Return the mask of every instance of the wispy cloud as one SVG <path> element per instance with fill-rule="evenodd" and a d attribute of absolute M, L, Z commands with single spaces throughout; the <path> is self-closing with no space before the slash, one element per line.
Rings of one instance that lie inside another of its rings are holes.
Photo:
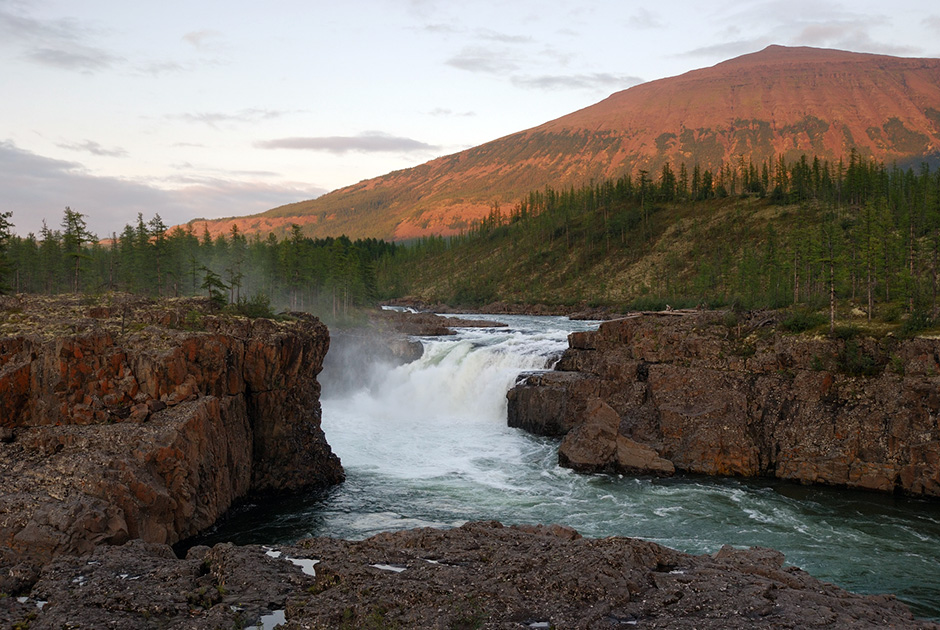
<path fill-rule="evenodd" d="M 354 136 L 308 137 L 292 137 L 269 140 L 255 143 L 256 147 L 266 149 L 284 149 L 322 151 L 338 154 L 344 154 L 350 152 L 377 153 L 386 152 L 395 152 L 404 153 L 422 151 L 437 151 L 439 147 L 409 138 L 393 136 L 379 132 L 369 132 Z"/>
<path fill-rule="evenodd" d="M 96 29 L 72 19 L 40 20 L 25 14 L 12 11 L 5 6 L 0 5 L 0 41 L 21 48 L 23 58 L 44 65 L 74 71 L 93 72 L 105 69 L 123 60 L 111 53 L 88 42 L 100 34 Z"/>
<path fill-rule="evenodd" d="M 550 90 L 559 89 L 624 89 L 642 83 L 644 79 L 634 76 L 605 73 L 593 73 L 589 74 L 553 75 L 546 75 L 531 77 L 512 77 L 512 82 L 519 87 Z"/>
<path fill-rule="evenodd" d="M 661 28 L 664 26 L 662 21 L 656 16 L 648 10 L 644 8 L 640 8 L 629 17 L 628 23 L 632 28 L 643 29 Z"/>
<path fill-rule="evenodd" d="M 505 50 L 499 50 L 482 47 L 467 47 L 446 61 L 447 65 L 470 72 L 493 74 L 506 74 L 517 69 L 518 65 L 513 61 Z"/>
<path fill-rule="evenodd" d="M 232 123 L 254 123 L 266 120 L 277 119 L 291 112 L 284 111 L 254 108 L 248 108 L 233 113 L 217 112 L 200 112 L 176 114 L 168 116 L 168 118 L 194 123 L 204 124 L 214 128 L 221 124 Z"/>
<path fill-rule="evenodd" d="M 159 61 L 141 64 L 137 69 L 138 73 L 157 77 L 168 74 L 182 72 L 188 69 L 185 66 L 177 62 L 169 61 Z"/>
<path fill-rule="evenodd" d="M 825 47 L 899 55 L 916 54 L 920 49 L 902 44 L 879 42 L 872 37 L 870 31 L 877 23 L 869 20 L 849 19 L 813 22 L 804 24 L 792 39 L 792 43 L 803 45 Z"/>
<path fill-rule="evenodd" d="M 528 36 L 506 34 L 486 29 L 481 29 L 476 32 L 477 37 L 484 40 L 497 42 L 505 44 L 527 44 L 535 41 L 532 37 Z"/>
<path fill-rule="evenodd" d="M 430 116 L 453 117 L 469 117 L 476 116 L 476 112 L 470 111 L 459 112 L 446 108 L 442 108 L 438 107 L 428 112 Z"/>
<path fill-rule="evenodd" d="M 731 41 L 713 45 L 693 49 L 677 54 L 681 57 L 701 57 L 725 59 L 760 50 L 771 44 L 775 43 L 772 39 L 766 38 L 756 38 Z"/>
<path fill-rule="evenodd" d="M 186 33 L 182 36 L 182 40 L 197 49 L 203 50 L 215 48 L 221 40 L 222 34 L 218 31 L 210 29 L 205 29 Z"/>
<path fill-rule="evenodd" d="M 736 3 L 728 6 L 729 10 L 718 12 L 713 19 L 729 26 L 720 32 L 725 43 L 697 48 L 681 54 L 681 56 L 724 58 L 758 50 L 771 44 L 820 47 L 898 55 L 915 54 L 921 51 L 903 42 L 880 40 L 876 35 L 882 27 L 892 19 L 888 13 L 881 15 L 854 11 L 851 4 L 827 3 L 816 0 L 772 0 L 761 3 Z"/>
<path fill-rule="evenodd" d="M 114 157 L 124 157 L 128 155 L 128 152 L 122 148 L 117 147 L 113 148 L 106 148 L 94 141 L 86 140 L 84 142 L 78 143 L 61 143 L 57 145 L 61 148 L 74 151 L 89 153 L 97 156 Z"/>
<path fill-rule="evenodd" d="M 86 72 L 92 72 L 109 68 L 122 59 L 100 49 L 77 45 L 73 45 L 56 48 L 35 48 L 28 51 L 25 56 L 34 62 L 67 70 L 74 70 Z"/>

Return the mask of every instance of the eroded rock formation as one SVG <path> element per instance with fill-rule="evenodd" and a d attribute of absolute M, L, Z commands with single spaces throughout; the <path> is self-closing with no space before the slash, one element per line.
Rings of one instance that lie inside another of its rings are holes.
<path fill-rule="evenodd" d="M 784 334 L 777 330 L 772 317 L 764 314 L 743 322 L 721 313 L 666 313 L 640 315 L 603 323 L 597 331 L 574 333 L 556 371 L 524 375 L 509 394 L 509 423 L 538 434 L 565 436 L 558 455 L 561 463 L 583 471 L 621 471 L 669 474 L 674 470 L 715 475 L 770 476 L 808 483 L 818 483 L 940 497 L 940 339 L 917 338 L 909 340 L 824 337 Z"/>
<path fill-rule="evenodd" d="M 909 610 L 891 596 L 851 594 L 785 564 L 782 553 L 767 549 L 734 550 L 728 546 L 711 555 L 695 556 L 631 538 L 586 539 L 570 528 L 555 526 L 504 527 L 496 522 L 471 523 L 452 530 L 422 529 L 379 535 L 361 542 L 320 538 L 274 549 L 226 544 L 191 549 L 186 559 L 176 559 L 168 546 L 135 541 L 122 547 L 102 546 L 89 557 L 62 556 L 44 569 L 32 589 L 19 597 L 0 598 L 0 625 L 10 627 L 32 615 L 30 629 L 73 627 L 144 628 L 232 628 L 256 623 L 260 617 L 289 628 L 677 628 L 917 628 L 937 630 L 938 624 L 914 619 Z"/>
<path fill-rule="evenodd" d="M 0 576 L 0 591 L 14 591 L 18 579 L 29 581 L 29 566 L 64 553 L 87 553 L 101 543 L 121 543 L 134 538 L 156 543 L 174 543 L 207 528 L 237 500 L 250 492 L 281 492 L 341 482 L 344 471 L 320 430 L 319 385 L 316 378 L 330 343 L 326 327 L 317 319 L 299 314 L 281 322 L 206 314 L 207 305 L 197 300 L 173 300 L 157 304 L 128 298 L 107 306 L 85 306 L 76 298 L 7 300 L 0 325 L 0 439 L 0 565 L 24 567 Z"/>

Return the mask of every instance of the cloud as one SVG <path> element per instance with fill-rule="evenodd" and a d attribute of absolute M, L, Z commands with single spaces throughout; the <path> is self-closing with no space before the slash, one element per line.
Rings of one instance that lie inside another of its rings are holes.
<path fill-rule="evenodd" d="M 534 39 L 528 36 L 511 35 L 497 32 L 486 29 L 481 29 L 476 32 L 476 34 L 480 39 L 508 44 L 523 44 L 532 43 Z"/>
<path fill-rule="evenodd" d="M 295 183 L 274 184 L 222 176 L 215 178 L 188 178 L 184 180 L 153 183 L 90 175 L 76 162 L 51 159 L 17 148 L 13 143 L 0 141 L 0 188 L 4 193 L 0 200 L 0 212 L 12 211 L 16 234 L 39 233 L 44 217 L 50 228 L 57 229 L 66 206 L 84 214 L 90 230 L 100 236 L 121 231 L 124 225 L 134 221 L 138 212 L 149 218 L 158 212 L 167 224 L 180 224 L 197 217 L 214 218 L 258 213 L 285 204 L 316 197 L 327 190 Z"/>
<path fill-rule="evenodd" d="M 98 143 L 90 140 L 86 140 L 81 143 L 66 143 L 58 144 L 58 147 L 70 150 L 90 153 L 97 156 L 114 157 L 124 157 L 128 155 L 127 151 L 121 148 L 108 149 L 102 146 Z"/>
<path fill-rule="evenodd" d="M 209 29 L 194 31 L 187 33 L 182 36 L 182 40 L 197 49 L 212 49 L 221 38 L 221 33 L 217 31 Z"/>
<path fill-rule="evenodd" d="M 181 64 L 176 62 L 151 62 L 138 66 L 137 71 L 142 74 L 145 74 L 157 77 L 165 74 L 181 72 L 188 69 Z"/>
<path fill-rule="evenodd" d="M 663 22 L 645 8 L 641 8 L 629 17 L 628 22 L 629 26 L 639 29 L 644 29 L 663 28 Z"/>
<path fill-rule="evenodd" d="M 434 34 L 447 34 L 445 35 L 460 33 L 464 30 L 453 27 L 452 25 L 440 23 L 434 23 L 432 24 L 426 24 L 419 28 L 426 32 Z"/>
<path fill-rule="evenodd" d="M 875 23 L 862 20 L 834 20 L 822 22 L 805 23 L 794 37 L 792 43 L 803 45 L 835 48 L 898 55 L 916 54 L 920 50 L 910 46 L 878 42 L 872 38 L 868 31 Z"/>
<path fill-rule="evenodd" d="M 734 3 L 730 11 L 716 14 L 714 20 L 731 26 L 724 30 L 724 44 L 699 48 L 683 54 L 683 56 L 730 57 L 764 48 L 770 44 L 823 47 L 865 52 L 902 55 L 919 53 L 918 49 L 903 43 L 879 41 L 873 34 L 890 22 L 892 16 L 852 11 L 852 5 L 820 2 L 816 0 L 773 0 L 762 3 Z M 750 38 L 740 38 L 742 32 L 751 34 Z"/>
<path fill-rule="evenodd" d="M 15 45 L 21 48 L 23 57 L 35 63 L 72 71 L 92 72 L 108 68 L 123 59 L 86 42 L 100 34 L 95 29 L 70 19 L 40 20 L 27 15 L 14 13 L 0 6 L 0 40 L 8 45 Z"/>
<path fill-rule="evenodd" d="M 940 16 L 936 15 L 932 15 L 923 19 L 923 24 L 931 30 L 936 31 L 940 34 Z"/>
<path fill-rule="evenodd" d="M 322 151 L 338 154 L 344 154 L 348 152 L 361 152 L 365 153 L 388 152 L 437 151 L 439 147 L 408 138 L 393 136 L 378 132 L 369 132 L 354 136 L 310 137 L 292 137 L 263 141 L 255 143 L 256 148 L 273 149 L 286 149 Z"/>
<path fill-rule="evenodd" d="M 480 47 L 466 47 L 459 53 L 445 62 L 446 64 L 459 69 L 472 72 L 492 74 L 506 74 L 517 69 L 517 64 L 509 58 L 508 52 Z"/>
<path fill-rule="evenodd" d="M 442 108 L 438 107 L 428 112 L 431 116 L 454 117 L 468 117 L 477 116 L 476 112 L 471 111 L 457 112 L 448 108 Z"/>
<path fill-rule="evenodd" d="M 86 72 L 93 72 L 111 67 L 119 58 L 99 49 L 74 45 L 69 47 L 59 48 L 36 48 L 27 52 L 26 57 L 34 62 L 66 70 L 76 70 Z"/>
<path fill-rule="evenodd" d="M 81 34 L 83 29 L 72 20 L 63 19 L 42 21 L 22 14 L 16 14 L 0 7 L 0 32 L 8 41 L 12 39 L 25 40 L 66 40 L 73 41 Z"/>
<path fill-rule="evenodd" d="M 265 109 L 249 108 L 234 113 L 212 112 L 185 113 L 167 116 L 168 118 L 207 125 L 214 128 L 223 123 L 255 123 L 264 120 L 276 119 L 291 112 Z"/>
<path fill-rule="evenodd" d="M 766 38 L 753 38 L 755 39 L 739 40 L 733 41 L 702 47 L 679 53 L 679 57 L 702 57 L 727 59 L 733 57 L 761 50 L 769 45 L 775 43 L 772 39 Z"/>
<path fill-rule="evenodd" d="M 625 89 L 645 81 L 640 77 L 624 75 L 617 75 L 606 73 L 592 73 L 590 74 L 555 75 L 544 75 L 532 77 L 512 77 L 512 83 L 518 87 L 551 90 L 560 89 L 589 89 L 593 90 L 604 89 Z"/>

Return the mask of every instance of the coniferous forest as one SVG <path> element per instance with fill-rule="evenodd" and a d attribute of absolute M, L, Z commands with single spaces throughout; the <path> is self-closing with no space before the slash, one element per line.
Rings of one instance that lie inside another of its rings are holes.
<path fill-rule="evenodd" d="M 229 234 L 211 238 L 206 231 L 201 236 L 179 226 L 169 231 L 158 214 L 148 221 L 138 214 L 136 223 L 104 239 L 88 232 L 83 214 L 66 207 L 58 230 L 44 226 L 39 235 L 16 236 L 10 234 L 12 216 L 8 212 L 3 216 L 5 235 L 0 253 L 3 286 L 6 292 L 50 294 L 68 292 L 91 294 L 120 291 L 158 297 L 205 295 L 222 306 L 232 304 L 263 313 L 272 308 L 316 312 L 334 319 L 376 302 L 375 260 L 395 253 L 397 245 L 373 239 L 352 241 L 346 237 L 319 239 L 306 238 L 295 225 L 288 238 L 279 241 L 271 235 L 246 237 L 233 226 Z"/>
<path fill-rule="evenodd" d="M 871 317 L 916 319 L 925 323 L 934 316 L 940 294 L 940 173 L 925 166 L 903 169 L 866 160 L 854 154 L 837 164 L 810 158 L 726 165 L 716 172 L 681 165 L 561 190 L 550 187 L 534 191 L 510 208 L 493 202 L 489 215 L 456 237 L 430 237 L 402 245 L 374 239 L 307 238 L 296 224 L 286 239 L 240 234 L 236 228 L 215 238 L 180 227 L 169 230 L 158 214 L 103 236 L 88 233 L 83 214 L 66 207 L 60 225 L 23 236 L 14 234 L 15 216 L 0 214 L 0 281 L 5 292 L 43 293 L 124 291 L 153 296 L 207 295 L 222 305 L 258 303 L 285 310 L 307 310 L 334 319 L 383 299 L 405 297 L 476 308 L 495 301 L 529 304 L 610 306 L 617 309 L 731 305 L 747 308 L 778 308 L 798 305 L 820 311 L 850 308 Z"/>

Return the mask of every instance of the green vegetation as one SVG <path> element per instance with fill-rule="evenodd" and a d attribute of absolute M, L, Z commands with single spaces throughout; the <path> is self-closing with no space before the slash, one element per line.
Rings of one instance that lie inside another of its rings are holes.
<path fill-rule="evenodd" d="M 44 225 L 39 237 L 32 234 L 22 237 L 10 234 L 10 213 L 0 215 L 0 284 L 15 292 L 38 293 L 82 292 L 89 294 L 122 291 L 154 296 L 206 295 L 219 306 L 245 316 L 270 316 L 275 309 L 311 311 L 333 321 L 351 316 L 356 309 L 376 303 L 375 263 L 381 257 L 393 255 L 399 246 L 373 239 L 352 241 L 346 237 L 319 239 L 306 238 L 295 225 L 289 237 L 280 241 L 270 235 L 266 240 L 257 235 L 247 238 L 233 226 L 229 234 L 211 238 L 206 231 L 201 237 L 179 227 L 169 231 L 158 215 L 146 223 L 140 214 L 135 225 L 127 225 L 120 234 L 113 234 L 109 242 L 101 242 L 86 229 L 83 215 L 66 207 L 61 230 L 52 230 Z"/>
<path fill-rule="evenodd" d="M 378 278 L 384 296 L 410 295 L 427 301 L 477 306 L 496 300 L 520 303 L 607 305 L 616 308 L 673 308 L 702 305 L 753 308 L 795 307 L 784 325 L 796 333 L 835 319 L 836 306 L 857 308 L 869 316 L 905 317 L 906 327 L 930 328 L 940 286 L 940 172 L 890 169 L 852 154 L 846 164 L 801 158 L 789 164 L 782 158 L 758 166 L 740 161 L 736 167 L 723 166 L 718 173 L 665 165 L 654 182 L 647 172 L 560 191 L 549 188 L 531 193 L 507 214 L 495 202 L 489 215 L 458 238 L 426 238 L 380 262 Z M 831 316 L 823 319 L 817 313 L 827 310 Z"/>
<path fill-rule="evenodd" d="M 659 170 L 558 190 L 549 186 L 532 192 L 510 209 L 494 200 L 489 215 L 455 238 L 427 237 L 402 246 L 373 239 L 351 241 L 348 237 L 310 239 L 295 224 L 283 240 L 274 235 L 245 237 L 234 225 L 229 234 L 212 238 L 179 228 L 168 231 L 158 215 L 146 223 L 142 216 L 105 244 L 86 232 L 82 215 L 67 208 L 60 231 L 44 227 L 39 236 L 12 236 L 9 213 L 0 216 L 0 285 L 18 292 L 52 293 L 71 290 L 94 294 L 117 290 L 154 295 L 205 295 L 229 309 L 250 316 L 267 315 L 276 309 L 306 310 L 335 321 L 385 298 L 406 297 L 475 308 L 495 301 L 577 307 L 592 306 L 642 310 L 687 307 L 788 308 L 782 328 L 795 333 L 825 328 L 848 343 L 857 335 L 835 327 L 838 311 L 889 323 L 907 336 L 934 328 L 940 290 L 940 171 L 889 168 L 852 153 L 846 162 L 831 163 L 803 156 L 788 162 L 783 156 L 754 165 L 741 159 L 714 172 L 696 166 L 663 164 Z M 842 360 L 850 373 L 866 373 L 866 359 L 850 347 Z M 806 119 L 807 129 L 818 127 L 818 121 Z M 663 136 L 663 144 L 685 140 Z"/>

